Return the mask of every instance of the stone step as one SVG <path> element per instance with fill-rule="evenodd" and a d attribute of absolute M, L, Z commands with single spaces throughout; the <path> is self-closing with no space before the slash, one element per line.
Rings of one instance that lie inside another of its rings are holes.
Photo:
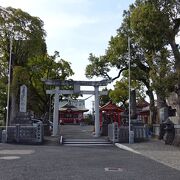
<path fill-rule="evenodd" d="M 87 146 L 92 145 L 90 146 L 95 145 L 111 145 L 113 144 L 105 139 L 63 139 L 63 140 L 62 144 L 64 145 L 79 146 L 83 145 L 81 146 Z"/>
<path fill-rule="evenodd" d="M 73 142 L 78 142 L 76 141 L 81 142 L 110 142 L 108 140 L 104 139 L 92 139 L 88 138 L 90 139 L 81 138 L 83 139 L 79 138 L 64 138 L 63 141 L 66 142 L 70 142 L 68 141 Z"/>
<path fill-rule="evenodd" d="M 74 144 L 62 144 L 65 146 L 113 146 L 113 144 L 85 144 L 78 143 Z"/>

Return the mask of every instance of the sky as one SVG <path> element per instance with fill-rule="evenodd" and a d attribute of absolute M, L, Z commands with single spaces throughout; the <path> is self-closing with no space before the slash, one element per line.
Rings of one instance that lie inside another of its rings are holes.
<path fill-rule="evenodd" d="M 71 66 L 75 74 L 72 78 L 74 80 L 88 80 L 85 76 L 85 68 L 89 63 L 88 58 L 90 52 L 97 56 L 103 55 L 108 46 L 108 42 L 110 39 L 110 37 L 116 35 L 116 30 L 120 27 L 122 20 L 122 15 L 124 10 L 127 10 L 130 4 L 134 3 L 134 0 L 32 0 L 28 1 L 22 0 L 0 0 L 0 6 L 5 7 L 10 6 L 14 8 L 19 8 L 33 16 L 39 17 L 44 23 L 44 28 L 47 35 L 46 39 L 47 47 L 49 55 L 53 55 L 54 51 L 59 51 L 61 58 L 66 60 L 71 63 Z M 87 108 L 91 109 L 91 105 L 94 97 L 88 99 L 86 103 Z M 111 73 L 116 76 L 116 71 Z M 96 78 L 95 78 L 91 80 L 101 80 Z"/>

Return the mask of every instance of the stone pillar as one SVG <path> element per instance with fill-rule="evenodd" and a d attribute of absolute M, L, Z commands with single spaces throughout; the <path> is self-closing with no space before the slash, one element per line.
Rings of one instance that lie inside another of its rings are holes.
<path fill-rule="evenodd" d="M 20 85 L 20 101 L 19 108 L 19 112 L 23 112 L 26 113 L 27 111 L 27 86 L 26 85 L 22 85 L 21 87 Z"/>
<path fill-rule="evenodd" d="M 95 90 L 95 136 L 98 137 L 100 136 L 100 128 L 99 113 L 99 86 L 94 86 Z"/>
<path fill-rule="evenodd" d="M 58 90 L 59 92 L 59 87 L 56 87 L 55 90 L 56 90 L 54 98 L 54 105 L 53 120 L 53 136 L 57 136 L 58 134 L 59 126 L 58 128 L 59 114 L 59 95 Z"/>

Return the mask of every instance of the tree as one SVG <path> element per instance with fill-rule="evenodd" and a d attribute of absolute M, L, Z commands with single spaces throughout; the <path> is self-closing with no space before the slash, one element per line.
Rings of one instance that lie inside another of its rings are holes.
<path fill-rule="evenodd" d="M 125 78 L 123 82 L 123 80 L 119 81 L 116 81 L 116 84 L 114 86 L 114 90 L 111 91 L 109 95 L 112 100 L 112 102 L 117 103 L 122 103 L 125 108 L 127 108 L 127 100 L 129 99 L 128 94 L 128 81 L 125 81 Z"/>
<path fill-rule="evenodd" d="M 122 73 L 128 69 L 129 62 L 128 51 L 128 38 L 129 36 L 133 37 L 133 35 L 130 29 L 129 24 L 129 11 L 125 11 L 124 13 L 124 17 L 123 22 L 120 28 L 118 29 L 117 34 L 115 37 L 111 37 L 108 48 L 107 49 L 105 55 L 100 57 L 90 56 L 90 63 L 92 63 L 86 67 L 91 67 L 92 71 L 87 71 L 87 68 L 86 71 L 86 75 L 91 72 L 90 77 L 94 76 L 92 75 L 98 76 L 102 76 L 109 79 L 114 80 L 118 79 Z M 150 76 L 149 71 L 150 73 L 150 67 L 149 67 L 147 62 L 146 61 L 145 52 L 136 42 L 132 37 L 131 42 L 131 75 L 132 79 L 142 83 L 146 86 L 147 90 L 147 93 L 150 99 L 150 107 L 151 111 L 154 111 L 154 99 L 153 90 L 151 86 Z M 112 67 L 118 69 L 119 71 L 118 75 L 115 77 L 110 77 L 108 73 Z M 108 69 L 108 71 L 105 70 Z"/>
<path fill-rule="evenodd" d="M 112 100 L 110 99 L 109 95 L 111 91 L 111 88 L 109 91 L 107 88 L 103 88 L 105 89 L 102 89 L 102 91 L 106 91 L 109 93 L 106 95 L 101 95 L 100 98 L 100 106 L 102 106 L 106 104 L 110 101 Z"/>
<path fill-rule="evenodd" d="M 12 121 L 15 115 L 18 110 L 19 102 L 18 104 L 19 96 L 19 87 L 23 84 L 27 85 L 28 89 L 28 110 L 33 110 L 37 115 L 41 115 L 47 111 L 49 103 L 49 98 L 46 94 L 46 86 L 41 82 L 41 78 L 54 78 L 65 79 L 73 74 L 70 63 L 62 59 L 59 59 L 59 52 L 55 51 L 54 56 L 47 55 L 45 38 L 46 34 L 43 28 L 44 24 L 42 20 L 37 17 L 34 17 L 23 11 L 19 9 L 9 7 L 4 11 L 0 8 L 0 37 L 0 67 L 2 71 L 0 73 L 0 87 L 3 91 L 0 94 L 4 97 L 0 103 L 0 107 L 4 114 L 5 110 L 1 107 L 6 107 L 6 97 L 7 76 L 8 72 L 7 70 L 10 52 L 9 51 L 10 44 L 12 41 L 12 64 L 11 69 L 12 73 L 11 80 L 11 116 L 10 120 Z"/>
<path fill-rule="evenodd" d="M 16 9 L 9 7 L 4 10 L 0 9 L 0 37 L 1 35 L 0 43 L 0 47 L 1 57 L 3 57 L 1 60 L 1 64 L 9 61 L 10 50 L 9 48 L 11 43 L 12 45 L 12 62 L 11 71 L 12 71 L 11 75 L 15 75 L 15 74 L 14 70 L 16 66 L 24 66 L 28 60 L 29 57 L 31 57 L 35 56 L 39 54 L 46 53 L 45 32 L 43 28 L 43 23 L 39 18 L 31 16 L 27 13 L 19 9 Z M 10 116 L 10 120 L 11 122 L 14 118 L 17 111 L 16 106 L 17 108 L 17 100 L 13 90 L 12 92 L 11 90 L 11 96 Z M 9 78 L 11 79 L 11 84 L 15 84 L 13 76 Z"/>
<path fill-rule="evenodd" d="M 131 16 L 131 27 L 133 31 L 136 36 L 135 37 L 139 44 L 148 51 L 155 54 L 163 48 L 168 45 L 171 47 L 175 61 L 174 66 L 176 70 L 176 78 L 173 74 L 174 79 L 173 79 L 176 85 L 174 89 L 178 95 L 178 103 L 180 107 L 180 53 L 179 48 L 176 42 L 176 37 L 178 34 L 180 26 L 180 3 L 175 0 L 166 1 L 154 0 L 138 0 L 135 4 L 134 9 Z M 164 62 L 164 58 L 160 60 Z M 180 115 L 180 111 L 178 114 Z"/>
<path fill-rule="evenodd" d="M 102 77 L 110 79 L 109 75 L 108 74 L 108 73 L 110 70 L 108 66 L 109 66 L 108 60 L 107 62 L 103 56 L 97 57 L 91 53 L 89 55 L 88 61 L 89 59 L 90 64 L 86 66 L 85 74 L 87 78 L 92 78 L 94 76 L 102 76 Z"/>
<path fill-rule="evenodd" d="M 70 63 L 64 60 L 59 58 L 60 57 L 58 52 L 56 51 L 53 56 L 46 55 L 46 56 L 35 57 L 29 60 L 27 64 L 27 71 L 29 75 L 29 80 L 27 81 L 31 84 L 29 84 L 29 94 L 30 98 L 29 105 L 29 109 L 33 110 L 37 115 L 41 115 L 45 113 L 46 112 L 48 112 L 50 104 L 50 100 L 49 95 L 46 94 L 46 89 L 48 88 L 41 80 L 42 78 L 47 79 L 59 79 L 64 80 L 73 75 L 74 74 L 72 69 L 71 68 Z"/>
<path fill-rule="evenodd" d="M 146 47 L 146 49 L 150 49 L 154 48 L 154 50 L 159 50 L 165 45 L 170 45 L 172 49 L 176 63 L 174 64 L 178 72 L 180 68 L 180 61 L 179 63 L 180 55 L 179 49 L 176 43 L 176 37 L 179 31 L 180 23 L 180 17 L 179 19 L 180 11 L 180 4 L 175 0 L 164 1 L 156 0 L 137 0 L 135 4 L 135 6 L 131 16 L 131 27 L 135 33 L 138 41 L 140 42 L 142 46 Z"/>
<path fill-rule="evenodd" d="M 131 75 L 132 79 L 142 83 L 146 86 L 147 90 L 146 92 L 150 99 L 150 109 L 155 115 L 155 111 L 154 96 L 153 91 L 157 92 L 159 98 L 164 100 L 168 93 L 168 89 L 172 80 L 171 78 L 175 77 L 174 71 L 171 68 L 174 62 L 172 59 L 168 58 L 167 48 L 165 46 L 168 41 L 165 37 L 166 37 L 166 33 L 161 33 L 162 29 L 169 27 L 167 17 L 155 8 L 153 2 L 148 4 L 147 1 L 143 1 L 139 0 L 141 1 L 136 1 L 136 3 L 130 6 L 128 11 L 125 11 L 123 21 L 115 37 L 111 37 L 108 47 L 104 56 L 90 58 L 95 61 L 90 60 L 91 64 L 86 67 L 91 66 L 92 71 L 86 71 L 86 74 L 91 73 L 91 78 L 93 75 L 106 77 L 113 80 L 119 78 L 122 72 L 128 69 L 128 52 L 127 41 L 128 37 L 131 37 Z M 115 67 L 119 69 L 119 73 L 117 77 L 112 78 L 106 73 L 109 73 L 111 67 Z M 160 23 L 166 25 L 159 27 L 158 19 L 163 15 L 164 17 Z M 166 75 L 166 80 L 163 81 L 167 83 L 162 83 L 162 74 Z M 143 12 L 136 11 L 137 7 L 141 9 Z M 163 93 L 157 89 L 166 89 Z M 142 1 L 147 6 L 142 8 Z M 158 73 L 154 73 L 156 68 L 160 71 Z M 159 29 L 158 34 L 156 31 L 157 27 Z M 171 71 L 171 76 L 167 75 Z M 98 65 L 102 65 L 99 69 Z M 165 63 L 158 63 L 162 61 Z M 138 18 L 140 16 L 142 19 Z M 143 14 L 141 17 L 141 13 Z M 140 27 L 138 23 L 140 23 Z M 145 36 L 143 39 L 143 35 Z"/>
<path fill-rule="evenodd" d="M 126 73 L 125 71 L 124 76 L 120 81 L 116 81 L 115 85 L 114 86 L 114 90 L 110 91 L 109 95 L 111 99 L 114 103 L 121 103 L 126 109 L 128 104 L 127 102 L 129 98 L 129 87 L 127 75 L 127 71 Z M 145 97 L 145 92 L 144 92 L 142 84 L 135 80 L 131 81 L 131 90 L 134 89 L 138 89 L 137 96 L 136 94 L 137 100 L 140 99 L 144 99 Z"/>
<path fill-rule="evenodd" d="M 154 58 L 150 57 L 148 59 L 149 63 L 151 63 L 150 77 L 151 77 L 152 82 L 152 86 L 157 96 L 157 105 L 158 109 L 162 108 L 167 106 L 166 101 L 167 98 L 172 90 L 174 86 L 177 82 L 175 79 L 176 79 L 176 75 L 174 71 L 173 64 L 174 66 L 174 61 L 171 60 L 169 51 L 165 48 L 162 48 L 157 54 L 152 57 Z M 162 90 L 163 88 L 163 92 Z"/>

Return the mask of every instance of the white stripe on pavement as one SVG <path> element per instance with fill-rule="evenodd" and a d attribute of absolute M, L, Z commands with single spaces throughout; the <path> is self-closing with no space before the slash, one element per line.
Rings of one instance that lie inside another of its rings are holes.
<path fill-rule="evenodd" d="M 142 154 L 140 152 L 136 151 L 133 149 L 121 144 L 117 143 L 115 143 L 115 144 L 118 148 L 132 152 L 138 154 Z"/>

